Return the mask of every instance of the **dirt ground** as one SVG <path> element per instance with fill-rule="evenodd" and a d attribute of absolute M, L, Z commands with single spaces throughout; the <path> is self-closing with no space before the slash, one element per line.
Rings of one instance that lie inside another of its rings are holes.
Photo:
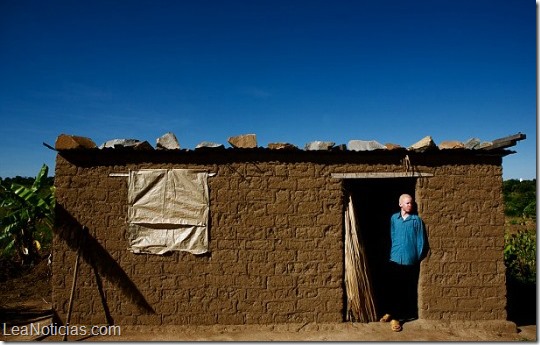
<path fill-rule="evenodd" d="M 416 320 L 404 324 L 402 333 L 391 332 L 389 323 L 372 322 L 367 324 L 359 323 L 304 324 L 207 326 L 122 326 L 110 330 L 109 335 L 90 335 L 89 327 L 84 330 L 88 333 L 68 336 L 68 340 L 97 341 L 257 341 L 441 341 L 537 341 L 536 324 L 517 324 L 511 321 L 469 322 L 457 322 L 451 323 L 423 320 Z M 25 274 L 9 278 L 6 269 L 14 270 L 3 264 L 4 271 L 0 273 L 0 341 L 26 341 L 30 340 L 61 341 L 63 337 L 59 335 L 41 336 L 39 334 L 27 335 L 20 331 L 31 324 L 40 328 L 52 323 L 50 272 L 45 259 L 41 264 Z"/>
<path fill-rule="evenodd" d="M 487 341 L 491 342 L 528 341 L 537 341 L 536 325 L 516 327 L 512 322 L 492 322 L 446 323 L 423 320 L 417 320 L 404 324 L 402 332 L 391 332 L 389 324 L 376 322 L 366 324 L 360 323 L 294 324 L 266 325 L 237 325 L 225 326 L 221 325 L 201 326 L 116 326 L 110 330 L 108 335 L 90 335 L 89 327 L 85 329 L 86 334 L 69 335 L 67 340 L 72 341 L 112 342 L 117 341 L 276 341 L 292 342 L 297 341 L 438 341 Z M 56 342 L 64 340 L 62 335 L 42 336 L 38 334 L 28 335 L 16 334 L 8 326 L 7 331 L 0 336 L 0 341 L 35 341 L 39 340 Z M 52 318 L 38 320 L 33 323 L 39 328 L 51 323 Z M 24 324 L 19 326 L 19 333 Z"/>

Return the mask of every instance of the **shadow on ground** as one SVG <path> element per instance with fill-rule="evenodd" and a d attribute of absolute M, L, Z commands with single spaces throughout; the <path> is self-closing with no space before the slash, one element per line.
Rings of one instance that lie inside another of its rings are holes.
<path fill-rule="evenodd" d="M 51 318 L 53 316 L 53 312 L 49 305 L 39 305 L 39 303 L 27 303 L 27 305 L 0 307 L 0 324 L 5 325 L 9 327 L 16 325 L 22 325 L 42 320 Z"/>

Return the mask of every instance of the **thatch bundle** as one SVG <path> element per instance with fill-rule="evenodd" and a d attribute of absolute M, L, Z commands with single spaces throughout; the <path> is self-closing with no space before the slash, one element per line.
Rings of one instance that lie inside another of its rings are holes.
<path fill-rule="evenodd" d="M 357 230 L 357 226 L 356 217 L 351 196 L 349 194 L 349 199 L 348 206 L 345 212 L 345 279 L 347 299 L 347 321 L 369 322 L 376 321 L 377 316 L 375 308 L 369 271 L 366 260 L 366 256 L 363 243 L 359 239 L 359 234 Z"/>

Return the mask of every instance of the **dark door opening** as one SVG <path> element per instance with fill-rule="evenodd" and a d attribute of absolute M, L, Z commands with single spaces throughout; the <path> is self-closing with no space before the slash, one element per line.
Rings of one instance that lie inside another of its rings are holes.
<path fill-rule="evenodd" d="M 388 289 L 385 271 L 385 266 L 388 259 L 390 247 L 390 216 L 399 211 L 399 196 L 405 193 L 415 197 L 416 178 L 366 178 L 364 179 L 349 179 L 344 181 L 346 190 L 350 192 L 354 203 L 359 234 L 362 239 L 365 250 L 372 283 L 374 302 L 379 317 L 383 315 L 387 307 L 384 303 Z M 417 302 L 412 304 L 417 306 Z"/>

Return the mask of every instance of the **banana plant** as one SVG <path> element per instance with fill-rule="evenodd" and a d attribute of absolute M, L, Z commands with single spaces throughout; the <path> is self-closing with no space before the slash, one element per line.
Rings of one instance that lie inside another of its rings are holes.
<path fill-rule="evenodd" d="M 48 171 L 48 166 L 44 164 L 30 187 L 24 186 L 13 182 L 9 187 L 0 184 L 0 207 L 2 210 L 2 215 L 0 218 L 0 245 L 4 255 L 9 254 L 16 250 L 24 266 L 25 265 L 32 265 L 37 263 L 40 259 L 40 252 L 41 244 L 36 237 L 39 228 L 51 234 L 54 221 L 54 215 L 55 199 L 54 186 L 50 186 L 46 183 Z"/>

